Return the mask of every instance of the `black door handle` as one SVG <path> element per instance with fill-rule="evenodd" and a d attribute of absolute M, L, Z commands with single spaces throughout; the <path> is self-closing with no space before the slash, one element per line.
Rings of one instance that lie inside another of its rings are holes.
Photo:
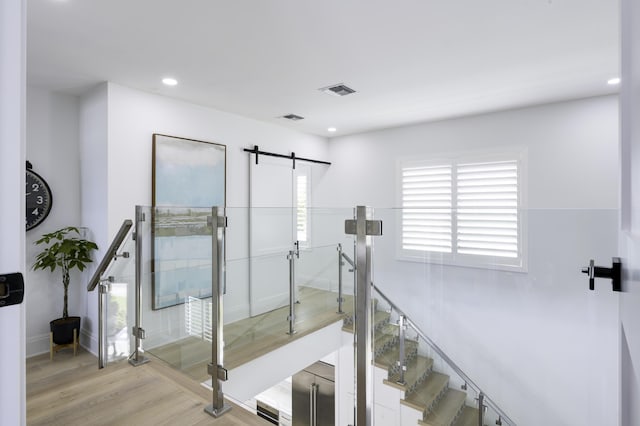
<path fill-rule="evenodd" d="M 593 291 L 595 286 L 594 284 L 595 278 L 607 278 L 612 280 L 612 291 L 621 292 L 621 262 L 620 258 L 614 257 L 612 260 L 612 267 L 610 268 L 595 266 L 594 264 L 594 260 L 590 260 L 589 266 L 582 268 L 582 272 L 589 276 L 589 289 Z"/>

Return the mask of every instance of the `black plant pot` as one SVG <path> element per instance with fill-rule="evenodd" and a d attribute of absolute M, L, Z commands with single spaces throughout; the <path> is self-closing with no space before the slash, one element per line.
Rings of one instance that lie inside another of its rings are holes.
<path fill-rule="evenodd" d="M 79 338 L 81 317 L 73 316 L 56 319 L 50 322 L 50 330 L 53 334 L 53 343 L 59 345 L 74 344 L 74 329 L 76 330 L 76 334 Z"/>

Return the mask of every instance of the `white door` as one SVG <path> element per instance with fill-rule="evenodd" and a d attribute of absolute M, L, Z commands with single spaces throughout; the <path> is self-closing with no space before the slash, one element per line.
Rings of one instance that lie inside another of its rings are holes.
<path fill-rule="evenodd" d="M 622 33 L 621 102 L 621 216 L 620 247 L 623 260 L 623 292 L 620 296 L 620 364 L 621 400 L 620 425 L 625 426 L 640 425 L 640 5 L 637 0 L 621 0 Z"/>
<path fill-rule="evenodd" d="M 288 251 L 293 249 L 294 235 L 294 213 L 293 174 L 292 161 L 288 159 L 260 156 L 258 164 L 252 161 L 250 168 L 250 258 L 250 315 L 254 316 L 287 305 L 289 301 L 289 264 L 287 258 Z"/>

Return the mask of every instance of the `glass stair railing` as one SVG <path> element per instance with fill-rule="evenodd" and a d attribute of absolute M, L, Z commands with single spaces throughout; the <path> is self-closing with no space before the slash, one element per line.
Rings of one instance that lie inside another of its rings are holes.
<path fill-rule="evenodd" d="M 134 318 L 128 312 L 134 312 L 132 304 L 134 299 L 135 283 L 135 242 L 131 230 L 133 222 L 128 219 L 123 221 L 121 226 L 89 282 L 87 288 L 89 292 L 98 289 L 98 360 L 99 368 L 104 368 L 107 364 L 127 358 L 133 350 L 132 342 L 129 331 L 132 327 Z"/>
<path fill-rule="evenodd" d="M 372 285 L 373 333 L 373 366 L 386 371 L 385 385 L 401 390 L 403 397 L 399 403 L 414 410 L 417 424 L 432 426 L 475 426 L 488 424 L 507 425 L 516 425 L 501 409 L 489 399 L 477 385 L 430 339 L 392 302 L 376 287 Z M 344 331 L 353 332 L 353 317 L 345 318 Z"/>

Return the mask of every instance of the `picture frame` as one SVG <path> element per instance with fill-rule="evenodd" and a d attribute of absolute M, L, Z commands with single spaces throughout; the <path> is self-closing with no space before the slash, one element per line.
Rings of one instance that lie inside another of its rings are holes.
<path fill-rule="evenodd" d="M 211 297 L 211 231 L 206 221 L 213 206 L 224 208 L 226 204 L 226 146 L 217 143 L 153 133 L 152 154 L 152 263 L 152 310 L 158 310 L 185 303 L 189 296 L 200 298 Z"/>

